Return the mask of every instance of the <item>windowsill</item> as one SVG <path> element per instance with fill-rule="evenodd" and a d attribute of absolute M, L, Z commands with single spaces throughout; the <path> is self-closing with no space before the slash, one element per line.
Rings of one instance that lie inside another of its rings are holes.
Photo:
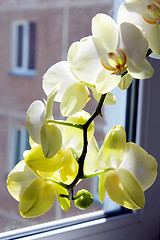
<path fill-rule="evenodd" d="M 123 214 L 118 216 L 106 218 L 103 211 L 93 213 L 85 214 L 51 222 L 49 222 L 28 227 L 15 230 L 11 230 L 11 231 L 0 234 L 0 239 L 14 239 L 19 238 L 24 240 L 27 235 L 27 237 L 31 236 L 31 239 L 51 239 L 56 235 L 60 239 L 71 239 L 71 234 L 74 240 L 78 237 L 83 237 L 87 234 L 92 235 L 97 234 L 100 232 L 104 232 L 105 234 L 109 231 L 124 227 L 127 225 L 131 225 L 139 223 L 139 214 L 134 212 L 127 214 Z"/>
<path fill-rule="evenodd" d="M 23 72 L 15 71 L 10 72 L 9 75 L 15 77 L 27 77 L 27 78 L 31 77 L 31 78 L 36 76 L 37 74 L 37 72 L 33 70 L 34 71 L 27 71 Z"/>

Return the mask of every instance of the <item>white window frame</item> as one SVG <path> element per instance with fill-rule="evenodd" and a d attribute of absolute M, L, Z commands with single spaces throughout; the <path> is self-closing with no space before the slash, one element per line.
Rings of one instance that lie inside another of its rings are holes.
<path fill-rule="evenodd" d="M 15 239 L 19 237 L 18 239 L 29 240 L 39 239 L 46 240 L 89 240 L 95 240 L 99 239 L 104 240 L 110 239 L 115 240 L 136 240 L 160 240 L 160 206 L 159 201 L 160 195 L 159 191 L 160 187 L 160 181 L 157 180 L 151 188 L 145 192 L 146 200 L 145 207 L 141 210 L 119 216 L 108 218 L 105 217 L 102 211 L 82 215 L 42 224 L 11 231 L 0 234 L 0 240 Z M 154 156 L 159 163 L 160 160 L 160 149 L 159 145 L 160 127 L 158 127 L 160 120 L 160 109 L 159 105 L 160 101 L 160 95 L 159 93 L 160 85 L 158 69 L 159 62 L 155 60 L 150 60 L 155 70 L 155 75 L 149 80 L 140 80 L 139 94 L 138 109 L 136 143 L 143 147 L 147 151 Z"/>
<path fill-rule="evenodd" d="M 19 21 L 15 21 L 12 26 L 12 40 L 11 44 L 12 48 L 12 56 L 11 63 L 12 73 L 18 75 L 24 75 L 33 76 L 36 74 L 36 70 L 34 69 L 30 69 L 28 68 L 29 50 L 29 26 L 30 22 L 25 20 L 17 20 Z M 18 33 L 17 33 L 19 25 L 22 25 L 24 30 L 23 41 L 22 61 L 22 65 L 21 67 L 17 66 L 17 62 L 18 56 L 17 54 L 18 50 Z"/>

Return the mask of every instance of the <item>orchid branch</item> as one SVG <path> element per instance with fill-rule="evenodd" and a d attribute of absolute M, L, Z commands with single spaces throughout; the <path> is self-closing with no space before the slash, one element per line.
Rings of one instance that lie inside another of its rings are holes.
<path fill-rule="evenodd" d="M 87 136 L 87 131 L 89 126 L 92 122 L 98 115 L 102 116 L 101 110 L 106 96 L 108 94 L 102 94 L 96 109 L 94 112 L 85 124 L 81 125 L 83 129 L 83 148 L 82 153 L 78 160 L 79 168 L 78 173 L 76 177 L 71 184 L 67 185 L 68 190 L 72 190 L 77 183 L 84 175 L 83 169 L 84 167 L 84 163 L 87 152 L 88 141 Z"/>

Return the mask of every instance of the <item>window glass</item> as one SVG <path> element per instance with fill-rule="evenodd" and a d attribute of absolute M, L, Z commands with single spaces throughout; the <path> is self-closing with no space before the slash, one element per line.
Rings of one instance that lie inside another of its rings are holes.
<path fill-rule="evenodd" d="M 1 163 L 0 176 L 0 230 L 1 232 L 24 227 L 77 215 L 101 210 L 111 212 L 124 211 L 121 207 L 113 203 L 107 196 L 103 205 L 100 204 L 98 197 L 98 178 L 90 179 L 84 182 L 82 181 L 76 188 L 75 192 L 82 188 L 88 189 L 93 195 L 95 200 L 90 208 L 84 212 L 75 208 L 73 204 L 70 210 L 67 212 L 62 211 L 57 200 L 50 211 L 42 216 L 32 219 L 26 219 L 21 217 L 18 211 L 18 202 L 11 197 L 6 188 L 6 177 L 10 170 L 22 157 L 23 149 L 29 149 L 28 136 L 25 128 L 26 122 L 25 114 L 29 106 L 34 100 L 46 98 L 42 90 L 42 77 L 49 67 L 57 62 L 66 58 L 67 50 L 71 43 L 91 34 L 91 19 L 96 13 L 103 12 L 112 15 L 114 1 L 107 1 L 91 0 L 79 2 L 78 0 L 74 1 L 70 0 L 68 4 L 63 1 L 44 1 L 39 1 L 13 1 L 5 0 L 1 7 L 1 14 L 0 19 L 2 20 L 5 15 L 1 36 L 6 36 L 0 38 L 0 44 L 2 47 L 0 58 L 3 68 L 2 75 L 0 79 L 1 83 L 0 94 L 1 103 L 0 108 L 0 127 L 1 131 L 0 140 L 0 159 Z M 124 103 L 121 105 L 113 106 L 103 108 L 103 118 L 98 117 L 95 121 L 96 123 L 96 138 L 100 147 L 105 136 L 112 126 L 119 124 L 125 125 L 126 107 L 126 91 L 124 91 L 120 97 L 119 93 L 116 89 L 114 95 L 119 99 L 119 104 Z M 94 100 L 88 102 L 86 109 L 91 115 L 97 104 Z M 59 105 L 55 103 L 54 112 L 55 119 L 60 119 Z M 26 76 L 22 76 L 33 72 L 36 68 L 37 76 L 31 75 L 32 81 Z M 12 71 L 13 75 L 9 75 L 10 67 L 10 62 L 12 62 Z M 6 44 L 10 44 L 10 39 L 12 39 L 11 48 L 5 48 Z M 12 38 L 10 28 L 12 28 Z M 5 94 L 3 89 L 7 89 Z M 7 61 L 3 62 L 4 57 Z M 18 3 L 15 8 L 15 2 Z"/>
<path fill-rule="evenodd" d="M 28 59 L 28 69 L 35 69 L 35 56 L 36 52 L 34 51 L 36 51 L 35 46 L 36 48 L 36 23 L 32 22 L 30 22 L 29 25 L 29 49 L 28 56 L 29 54 Z"/>
<path fill-rule="evenodd" d="M 12 25 L 12 40 L 13 38 L 12 45 L 12 69 L 13 73 L 22 74 L 27 74 L 34 73 L 35 67 L 35 60 L 36 54 L 35 50 L 36 44 L 36 24 L 37 23 L 24 20 L 20 20 L 22 21 L 15 21 Z"/>
<path fill-rule="evenodd" d="M 13 127 L 10 134 L 10 143 L 9 147 L 10 151 L 9 166 L 9 171 L 11 171 L 16 164 L 23 159 L 23 152 L 30 149 L 29 141 L 29 137 L 28 132 L 26 128 L 21 126 L 15 126 L 17 127 Z"/>
<path fill-rule="evenodd" d="M 24 27 L 23 25 L 19 25 L 17 28 L 17 53 L 14 54 L 17 54 L 17 64 L 16 62 L 17 67 L 22 67 L 22 59 L 23 59 L 22 55 L 24 47 L 23 45 L 24 31 Z"/>

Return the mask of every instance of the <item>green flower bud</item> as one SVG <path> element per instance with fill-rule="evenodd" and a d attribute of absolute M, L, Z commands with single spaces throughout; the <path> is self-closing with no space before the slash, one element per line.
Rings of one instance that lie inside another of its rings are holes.
<path fill-rule="evenodd" d="M 93 201 L 93 198 L 91 193 L 84 189 L 83 189 L 79 191 L 78 191 L 77 195 L 75 197 L 75 206 L 78 208 L 82 210 L 84 210 L 88 208 L 89 208 Z"/>

